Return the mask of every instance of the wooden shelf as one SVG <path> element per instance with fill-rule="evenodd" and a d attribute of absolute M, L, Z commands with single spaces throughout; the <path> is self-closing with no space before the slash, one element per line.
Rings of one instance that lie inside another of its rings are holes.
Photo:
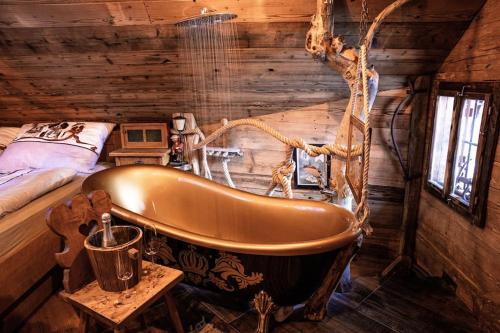
<path fill-rule="evenodd" d="M 140 156 L 149 157 L 160 157 L 170 153 L 170 149 L 164 148 L 122 148 L 109 153 L 109 156 L 116 157 L 136 157 Z"/>
<path fill-rule="evenodd" d="M 115 162 L 117 166 L 135 164 L 142 164 L 167 165 L 169 161 L 169 157 L 170 149 L 164 148 L 124 148 L 116 150 L 109 153 L 109 156 L 115 158 Z"/>

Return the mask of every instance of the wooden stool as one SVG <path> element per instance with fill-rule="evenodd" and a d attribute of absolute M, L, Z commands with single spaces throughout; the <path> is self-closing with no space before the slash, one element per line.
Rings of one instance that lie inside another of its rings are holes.
<path fill-rule="evenodd" d="M 63 290 L 60 294 L 65 300 L 79 310 L 80 314 L 80 323 L 81 331 L 85 332 L 89 316 L 100 322 L 113 328 L 115 332 L 123 332 L 125 328 L 124 326 L 128 320 L 139 315 L 158 299 L 164 297 L 167 308 L 173 324 L 177 333 L 182 333 L 184 332 L 177 308 L 174 299 L 169 293 L 170 289 L 183 279 L 183 272 L 175 269 L 151 263 L 147 261 L 142 261 L 143 265 L 143 269 L 147 269 L 150 273 L 143 275 L 140 282 L 128 291 L 130 294 L 129 298 L 125 297 L 125 292 L 108 292 L 103 290 L 98 286 L 97 281 L 93 281 L 77 291 L 73 293 L 68 293 Z"/>

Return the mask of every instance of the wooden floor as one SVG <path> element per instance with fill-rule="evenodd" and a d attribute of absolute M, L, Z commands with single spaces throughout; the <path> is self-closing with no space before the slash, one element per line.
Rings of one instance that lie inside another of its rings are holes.
<path fill-rule="evenodd" d="M 335 293 L 329 303 L 328 316 L 322 323 L 301 321 L 300 309 L 283 323 L 272 323 L 273 333 L 302 332 L 324 333 L 331 332 L 448 332 L 481 332 L 478 322 L 454 296 L 450 287 L 440 280 L 424 280 L 414 275 L 406 277 L 395 275 L 381 284 L 375 275 L 382 270 L 384 262 L 365 254 L 357 258 L 352 267 L 353 281 L 351 291 L 344 293 Z M 245 333 L 254 331 L 256 326 L 256 314 L 252 311 L 244 309 L 245 305 L 241 305 L 242 310 L 231 310 L 214 304 L 213 295 L 208 295 L 188 286 L 182 285 L 174 290 L 186 331 L 190 333 L 201 332 Z M 20 332 L 77 332 L 78 317 L 68 305 L 54 295 L 40 308 L 22 328 Z M 173 332 L 163 308 L 160 304 L 151 308 L 146 315 L 146 326 L 142 326 L 138 323 L 131 323 L 130 332 Z M 104 331 L 102 327 L 94 327 L 92 331 L 99 332 Z"/>

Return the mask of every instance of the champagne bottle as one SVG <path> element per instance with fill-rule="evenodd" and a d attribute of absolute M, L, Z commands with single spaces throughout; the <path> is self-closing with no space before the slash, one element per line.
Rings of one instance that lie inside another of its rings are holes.
<path fill-rule="evenodd" d="M 117 242 L 114 237 L 112 232 L 111 225 L 111 215 L 108 213 L 103 213 L 102 216 L 103 232 L 102 247 L 106 248 L 116 246 Z"/>

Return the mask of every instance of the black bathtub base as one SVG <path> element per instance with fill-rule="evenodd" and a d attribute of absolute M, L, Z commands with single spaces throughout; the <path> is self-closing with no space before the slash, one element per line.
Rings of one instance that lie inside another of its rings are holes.
<path fill-rule="evenodd" d="M 323 321 L 326 315 L 326 308 L 331 295 L 337 287 L 344 271 L 360 248 L 360 244 L 358 242 L 354 242 L 338 254 L 325 278 L 320 286 L 306 302 L 304 312 L 304 318 L 313 321 Z"/>
<path fill-rule="evenodd" d="M 321 285 L 306 302 L 304 308 L 304 319 L 314 321 L 323 321 L 326 315 L 326 309 L 331 295 L 337 287 L 341 279 L 344 270 L 349 264 L 360 248 L 360 242 L 355 242 L 345 248 L 337 255 Z M 255 333 L 269 333 L 269 322 L 272 315 L 279 309 L 274 303 L 271 296 L 262 289 L 260 292 L 256 294 L 252 302 L 254 308 L 258 314 L 258 324 Z M 289 313 L 279 321 L 283 321 L 294 312 L 285 311 Z"/>
<path fill-rule="evenodd" d="M 159 250 L 158 257 L 161 264 L 182 270 L 185 275 L 185 282 L 199 288 L 214 292 L 234 300 L 233 302 L 251 304 L 258 313 L 258 323 L 256 333 L 269 333 L 269 322 L 272 315 L 281 307 L 290 307 L 300 304 L 304 304 L 304 319 L 315 321 L 322 321 L 326 315 L 326 307 L 330 296 L 338 285 L 344 271 L 346 267 L 360 248 L 362 237 L 346 246 L 329 252 L 299 256 L 267 256 L 239 253 L 230 253 L 187 243 L 165 235 L 158 234 Z M 281 321 L 286 320 L 284 315 Z"/>
<path fill-rule="evenodd" d="M 252 301 L 260 291 L 264 291 L 270 295 L 277 306 L 291 306 L 303 303 L 320 287 L 334 261 L 347 247 L 324 253 L 300 256 L 267 256 L 238 253 L 230 253 L 191 244 L 163 235 L 159 235 L 160 248 L 158 253 L 159 263 L 182 270 L 185 274 L 186 283 L 230 297 L 236 301 L 248 303 Z M 344 267 L 337 267 L 342 271 Z"/>

